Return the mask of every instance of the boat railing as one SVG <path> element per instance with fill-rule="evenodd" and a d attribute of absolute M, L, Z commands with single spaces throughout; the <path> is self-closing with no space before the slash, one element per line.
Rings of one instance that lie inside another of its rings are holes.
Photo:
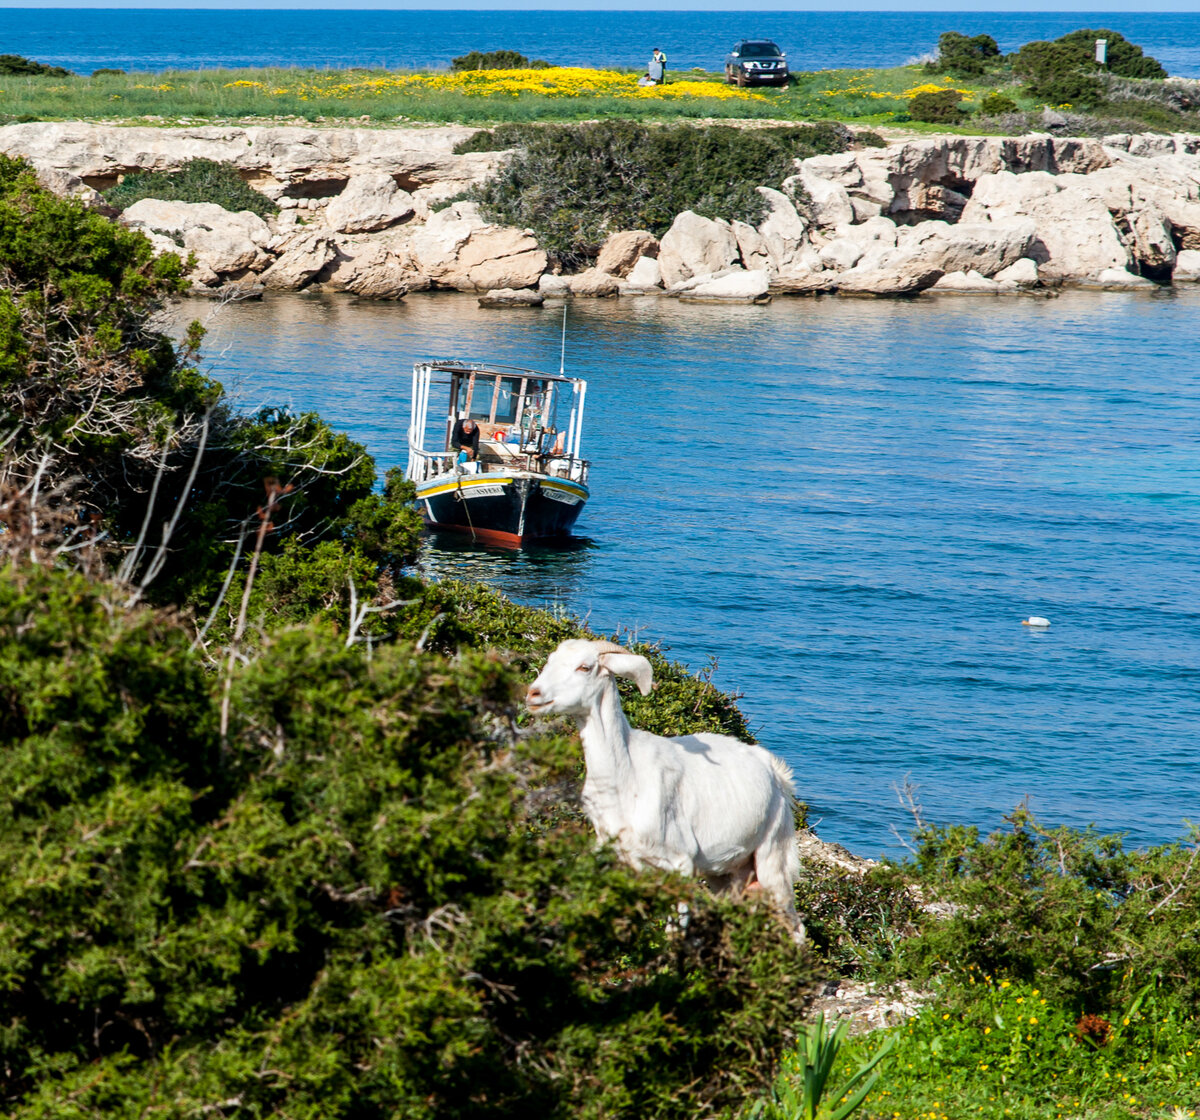
<path fill-rule="evenodd" d="M 459 453 L 453 450 L 437 452 L 429 451 L 410 445 L 407 478 L 413 482 L 423 482 L 440 476 L 461 473 L 487 473 L 491 470 L 517 470 L 575 481 L 585 484 L 590 470 L 590 461 L 569 456 L 549 456 L 532 453 L 514 453 L 508 458 L 482 458 L 471 464 L 461 464 L 467 470 L 461 470 L 457 460 Z"/>

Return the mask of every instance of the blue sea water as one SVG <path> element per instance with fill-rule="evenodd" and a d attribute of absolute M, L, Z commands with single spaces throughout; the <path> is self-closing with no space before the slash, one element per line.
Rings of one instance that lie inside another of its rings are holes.
<path fill-rule="evenodd" d="M 563 65 L 642 66 L 655 45 L 666 50 L 672 67 L 718 69 L 733 40 L 755 36 L 772 36 L 788 51 L 793 67 L 800 70 L 899 65 L 935 50 L 939 32 L 990 33 L 1006 52 L 1035 39 L 1053 38 L 1081 27 L 1114 29 L 1139 44 L 1175 75 L 1200 78 L 1200 13 L 839 12 L 529 11 L 201 10 L 173 9 L 0 9 L 0 53 L 16 53 L 85 73 L 100 67 L 153 71 L 182 68 L 275 66 L 420 68 L 448 66 L 451 58 L 474 49 L 510 48 Z"/>
<path fill-rule="evenodd" d="M 913 823 L 894 792 L 909 776 L 931 821 L 993 828 L 1024 798 L 1046 823 L 1095 824 L 1146 845 L 1183 836 L 1186 820 L 1200 821 L 1200 372 L 1200 289 L 1145 294 L 1065 292 L 1058 298 L 923 298 L 917 301 L 779 300 L 766 307 L 712 307 L 649 299 L 574 303 L 568 325 L 568 371 L 590 379 L 583 449 L 595 464 L 575 550 L 488 551 L 437 538 L 421 561 L 431 575 L 487 580 L 519 600 L 583 615 L 600 631 L 631 630 L 699 670 L 715 657 L 717 685 L 736 691 L 759 739 L 790 761 L 822 835 L 867 855 L 896 850 Z M 558 369 L 561 314 L 480 310 L 472 296 L 417 294 L 396 305 L 291 295 L 225 308 L 209 322 L 214 371 L 248 408 L 268 403 L 316 409 L 369 445 L 382 467 L 404 464 L 411 363 L 420 357 L 460 355 Z M 210 303 L 182 307 L 181 320 L 212 315 Z M 1020 625 L 1032 613 L 1052 620 L 1040 633 Z"/>

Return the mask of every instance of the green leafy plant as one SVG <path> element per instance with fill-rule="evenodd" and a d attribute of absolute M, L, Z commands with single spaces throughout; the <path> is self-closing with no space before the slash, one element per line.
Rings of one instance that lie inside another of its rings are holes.
<path fill-rule="evenodd" d="M 961 96 L 956 89 L 943 89 L 943 90 L 919 92 L 910 98 L 908 112 L 911 119 L 931 123 L 955 124 L 965 119 L 966 114 L 961 105 Z"/>
<path fill-rule="evenodd" d="M 453 58 L 451 62 L 451 71 L 458 71 L 528 69 L 544 69 L 550 67 L 551 63 L 538 59 L 531 60 L 518 52 L 510 50 L 500 50 L 485 52 L 474 50 L 465 55 Z"/>
<path fill-rule="evenodd" d="M 845 1120 L 860 1108 L 875 1086 L 881 1071 L 877 1068 L 895 1046 L 895 1038 L 888 1038 L 835 1089 L 831 1089 L 831 1078 L 849 1028 L 848 1020 L 842 1019 L 831 1032 L 822 1012 L 803 1027 L 799 1047 L 785 1060 L 770 1097 L 758 1102 L 749 1114 L 748 1120 Z"/>
<path fill-rule="evenodd" d="M 16 54 L 0 54 L 0 74 L 63 77 L 70 76 L 72 72 L 64 68 L 53 66 L 35 61 Z"/>
<path fill-rule="evenodd" d="M 1001 60 L 1001 53 L 995 39 L 985 34 L 969 37 L 957 32 L 945 32 L 938 37 L 939 53 L 937 58 L 926 64 L 926 71 L 933 73 L 949 73 L 958 78 L 980 77 Z"/>
<path fill-rule="evenodd" d="M 1007 95 L 993 91 L 985 95 L 980 101 L 978 108 L 979 113 L 986 116 L 995 116 L 1019 111 L 1019 106 Z"/>
<path fill-rule="evenodd" d="M 248 210 L 265 219 L 278 213 L 278 207 L 265 196 L 247 185 L 232 164 L 204 159 L 193 159 L 185 162 L 178 172 L 145 172 L 127 176 L 121 183 L 104 192 L 105 201 L 122 211 L 141 199 L 148 198 L 177 201 L 214 203 L 234 212 Z"/>
<path fill-rule="evenodd" d="M 1094 55 L 1096 39 L 1107 39 L 1107 62 L 1104 71 L 1115 76 L 1145 79 L 1167 77 L 1167 72 L 1158 61 L 1144 54 L 1142 48 L 1130 42 L 1117 32 L 1105 29 L 1081 29 L 1053 41 L 1037 41 L 1026 44 L 1012 56 L 1013 70 L 1026 80 L 1030 95 L 1052 105 L 1067 104 L 1081 108 L 1093 107 L 1103 100 L 1105 90 Z"/>
<path fill-rule="evenodd" d="M 779 185 L 794 172 L 795 158 L 845 150 L 854 142 L 851 131 L 827 121 L 817 125 L 744 130 L 727 127 L 647 126 L 628 121 L 607 121 L 592 124 L 498 129 L 490 138 L 477 134 L 464 144 L 464 150 L 485 150 L 488 144 L 521 149 L 475 195 L 487 215 L 496 222 L 534 228 L 542 245 L 572 267 L 593 259 L 608 233 L 623 229 L 647 229 L 659 236 L 667 230 L 677 214 L 688 208 L 709 217 L 759 221 L 766 205 L 756 186 Z"/>

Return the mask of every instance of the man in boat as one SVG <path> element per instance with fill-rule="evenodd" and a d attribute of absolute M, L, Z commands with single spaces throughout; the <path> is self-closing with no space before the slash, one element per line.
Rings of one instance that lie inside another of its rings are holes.
<path fill-rule="evenodd" d="M 456 422 L 452 432 L 450 443 L 453 450 L 460 452 L 459 461 L 470 461 L 476 461 L 478 454 L 480 433 L 479 428 L 475 421 L 469 418 L 460 418 Z"/>

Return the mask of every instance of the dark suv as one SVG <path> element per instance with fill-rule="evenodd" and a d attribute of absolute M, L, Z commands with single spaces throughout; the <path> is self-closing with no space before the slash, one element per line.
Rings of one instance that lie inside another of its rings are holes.
<path fill-rule="evenodd" d="M 724 62 L 726 81 L 741 86 L 756 84 L 785 84 L 789 76 L 786 56 L 774 42 L 767 40 L 747 40 L 736 43 Z"/>

